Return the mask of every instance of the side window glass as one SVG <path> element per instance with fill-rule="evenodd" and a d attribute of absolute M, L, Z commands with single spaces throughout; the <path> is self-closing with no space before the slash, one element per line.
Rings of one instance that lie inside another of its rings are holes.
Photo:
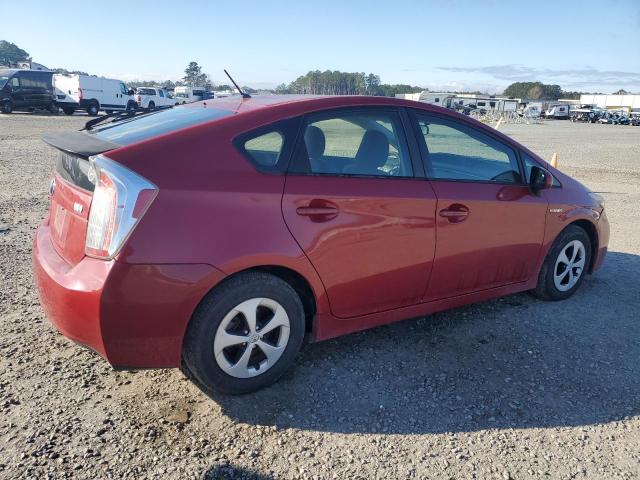
<path fill-rule="evenodd" d="M 244 146 L 245 151 L 259 166 L 266 167 L 274 167 L 279 160 L 284 142 L 284 137 L 282 133 L 278 131 L 271 131 L 245 141 Z"/>
<path fill-rule="evenodd" d="M 428 153 L 428 161 L 431 177 L 435 179 L 505 183 L 522 183 L 516 155 L 512 149 L 484 133 L 457 122 L 435 117 L 418 115 L 418 122 Z"/>
<path fill-rule="evenodd" d="M 20 81 L 18 77 L 14 76 L 13 78 L 12 76 L 11 83 L 12 87 L 16 89 L 20 87 Z"/>
<path fill-rule="evenodd" d="M 163 90 L 158 90 L 159 94 L 160 97 L 164 97 L 164 93 Z"/>
<path fill-rule="evenodd" d="M 122 83 L 120 83 L 120 89 L 122 94 L 127 94 L 127 91 L 126 86 Z"/>
<path fill-rule="evenodd" d="M 398 115 L 392 112 L 363 112 L 354 112 L 329 114 L 325 113 L 312 116 L 308 119 L 304 132 L 304 146 L 298 153 L 294 169 L 296 173 L 326 174 L 333 175 L 358 175 L 388 177 L 412 177 L 413 173 L 409 156 L 401 132 L 401 124 Z"/>

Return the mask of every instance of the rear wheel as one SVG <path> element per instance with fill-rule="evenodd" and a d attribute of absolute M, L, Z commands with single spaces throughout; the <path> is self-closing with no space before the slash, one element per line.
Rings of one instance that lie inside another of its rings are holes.
<path fill-rule="evenodd" d="M 305 317 L 301 300 L 293 288 L 280 278 L 261 272 L 246 272 L 230 279 L 210 293 L 199 306 L 190 323 L 185 337 L 183 353 L 183 368 L 186 374 L 198 384 L 202 390 L 209 394 L 217 392 L 236 394 L 251 392 L 272 384 L 292 365 L 303 341 L 305 330 Z"/>
<path fill-rule="evenodd" d="M 137 106 L 137 105 L 135 102 L 131 101 L 130 100 L 127 104 L 126 110 L 129 111 L 131 111 L 136 110 Z"/>
<path fill-rule="evenodd" d="M 152 101 L 150 101 L 148 105 L 148 109 L 150 110 L 154 110 L 155 108 L 155 103 Z"/>
<path fill-rule="evenodd" d="M 585 230 L 576 225 L 571 225 L 560 233 L 549 252 L 539 274 L 538 284 L 533 293 L 540 298 L 548 300 L 563 300 L 570 297 L 578 289 L 590 267 L 591 251 L 591 241 Z"/>
<path fill-rule="evenodd" d="M 11 102 L 6 101 L 1 104 L 1 112 L 5 114 L 9 114 L 13 111 Z"/>
<path fill-rule="evenodd" d="M 87 110 L 88 115 L 93 116 L 97 116 L 99 111 L 99 105 L 97 101 L 93 100 L 88 106 L 86 110 Z"/>

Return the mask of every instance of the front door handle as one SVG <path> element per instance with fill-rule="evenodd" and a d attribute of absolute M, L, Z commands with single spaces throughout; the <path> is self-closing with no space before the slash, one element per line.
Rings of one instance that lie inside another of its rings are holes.
<path fill-rule="evenodd" d="M 465 220 L 469 215 L 469 210 L 466 206 L 459 204 L 453 204 L 446 208 L 439 211 L 440 216 L 447 219 L 451 223 L 459 223 Z"/>

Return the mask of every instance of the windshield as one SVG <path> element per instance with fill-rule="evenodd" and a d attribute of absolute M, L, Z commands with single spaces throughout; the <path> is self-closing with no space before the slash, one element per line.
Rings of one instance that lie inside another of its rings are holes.
<path fill-rule="evenodd" d="M 121 145 L 127 145 L 135 143 L 170 132 L 189 127 L 227 116 L 231 115 L 233 111 L 215 108 L 178 107 L 149 113 L 135 117 L 131 119 L 107 124 L 94 128 L 90 132 L 100 139 Z"/>
<path fill-rule="evenodd" d="M 179 93 L 175 93 L 176 98 L 177 97 L 188 98 L 188 94 L 183 92 L 177 92 Z"/>
<path fill-rule="evenodd" d="M 7 82 L 14 72 L 10 70 L 0 70 L 0 89 L 4 87 L 4 86 Z"/>

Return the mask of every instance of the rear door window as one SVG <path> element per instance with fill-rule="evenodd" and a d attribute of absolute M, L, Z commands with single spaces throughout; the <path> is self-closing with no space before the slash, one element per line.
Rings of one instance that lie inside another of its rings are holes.
<path fill-rule="evenodd" d="M 404 136 L 399 114 L 394 110 L 357 109 L 353 110 L 328 112 L 309 115 L 304 130 L 304 141 L 296 154 L 296 163 L 292 169 L 293 173 L 301 173 L 325 175 L 342 175 L 388 177 L 413 177 L 413 171 Z"/>

